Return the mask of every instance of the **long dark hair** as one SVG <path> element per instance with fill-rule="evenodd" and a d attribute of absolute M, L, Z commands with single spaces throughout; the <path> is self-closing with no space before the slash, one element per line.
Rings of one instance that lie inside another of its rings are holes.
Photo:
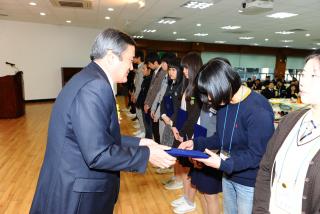
<path fill-rule="evenodd" d="M 188 79 L 184 78 L 183 83 L 183 89 L 182 94 L 185 90 L 186 98 L 187 101 L 191 100 L 191 97 L 194 96 L 195 92 L 195 86 L 196 82 L 195 81 L 198 73 L 200 69 L 203 64 L 200 54 L 195 52 L 190 52 L 182 58 L 181 62 L 181 66 L 184 68 L 188 69 Z"/>
<path fill-rule="evenodd" d="M 241 79 L 238 73 L 231 68 L 230 62 L 226 59 L 218 57 L 220 58 L 214 58 L 201 67 L 200 71 L 197 78 L 197 84 L 200 95 L 201 101 L 205 103 L 211 103 L 213 107 L 217 108 L 222 104 L 220 103 L 228 104 L 234 95 L 239 89 L 241 85 Z M 208 100 L 208 95 L 211 100 Z"/>

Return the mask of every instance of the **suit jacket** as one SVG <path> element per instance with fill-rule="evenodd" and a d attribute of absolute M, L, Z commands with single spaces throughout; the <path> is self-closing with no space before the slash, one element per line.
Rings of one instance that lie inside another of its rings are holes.
<path fill-rule="evenodd" d="M 76 213 L 93 214 L 112 213 L 119 190 L 120 171 L 144 172 L 146 168 L 150 149 L 146 147 L 139 147 L 139 138 L 121 137 L 117 114 L 115 99 L 109 82 L 105 73 L 94 61 L 90 64 L 72 78 L 63 89 L 57 98 L 53 108 L 49 125 L 47 147 L 30 213 L 35 214 L 71 214 Z"/>
<path fill-rule="evenodd" d="M 151 108 L 159 91 L 161 87 L 162 81 L 164 78 L 166 74 L 167 73 L 160 68 L 162 67 L 159 67 L 159 69 L 157 73 L 153 75 L 151 82 L 150 87 L 148 91 L 147 96 L 145 101 L 145 105 L 146 104 Z"/>
<path fill-rule="evenodd" d="M 143 66 L 144 64 L 142 63 L 138 65 L 138 69 L 136 70 L 136 74 L 134 80 L 135 90 L 134 95 L 137 100 L 137 96 L 138 97 L 141 90 L 141 86 L 143 79 L 144 75 L 143 74 Z"/>
<path fill-rule="evenodd" d="M 162 81 L 159 92 L 157 94 L 154 101 L 152 106 L 151 108 L 151 112 L 155 112 L 154 117 L 157 121 L 159 119 L 161 115 L 160 112 L 160 105 L 162 101 L 164 95 L 165 95 L 168 85 L 168 75 L 165 75 L 165 76 Z"/>

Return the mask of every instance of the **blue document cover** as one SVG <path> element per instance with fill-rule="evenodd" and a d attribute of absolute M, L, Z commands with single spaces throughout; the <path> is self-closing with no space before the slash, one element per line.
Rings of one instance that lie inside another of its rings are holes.
<path fill-rule="evenodd" d="M 174 111 L 173 103 L 172 98 L 171 96 L 164 96 L 163 99 L 165 106 L 166 115 L 169 117 L 171 117 L 173 115 Z"/>
<path fill-rule="evenodd" d="M 190 150 L 186 150 L 173 148 L 169 150 L 164 150 L 170 155 L 176 157 L 182 157 L 199 158 L 209 158 L 209 155 L 205 153 L 198 151 Z"/>
<path fill-rule="evenodd" d="M 187 119 L 188 114 L 187 111 L 180 109 L 179 108 L 177 115 L 176 128 L 180 131 L 184 124 Z"/>
<path fill-rule="evenodd" d="M 195 124 L 194 127 L 194 138 L 201 137 L 206 137 L 207 135 L 207 129 L 202 126 L 198 124 Z"/>

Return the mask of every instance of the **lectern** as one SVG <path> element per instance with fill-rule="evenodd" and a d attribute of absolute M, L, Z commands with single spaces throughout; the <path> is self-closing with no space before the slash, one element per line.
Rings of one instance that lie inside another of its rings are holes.
<path fill-rule="evenodd" d="M 24 72 L 20 71 L 13 75 L 9 75 L 1 77 L 0 78 L 0 118 L 16 118 L 21 116 L 24 115 L 25 111 L 24 93 L 23 78 L 23 73 Z"/>

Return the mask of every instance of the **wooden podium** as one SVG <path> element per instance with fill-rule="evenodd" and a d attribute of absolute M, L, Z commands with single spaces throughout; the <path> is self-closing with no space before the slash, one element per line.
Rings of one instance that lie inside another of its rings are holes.
<path fill-rule="evenodd" d="M 0 118 L 16 118 L 21 116 L 25 114 L 24 90 L 23 81 L 23 73 L 24 72 L 20 71 L 13 75 L 9 75 L 1 77 L 0 78 Z"/>

